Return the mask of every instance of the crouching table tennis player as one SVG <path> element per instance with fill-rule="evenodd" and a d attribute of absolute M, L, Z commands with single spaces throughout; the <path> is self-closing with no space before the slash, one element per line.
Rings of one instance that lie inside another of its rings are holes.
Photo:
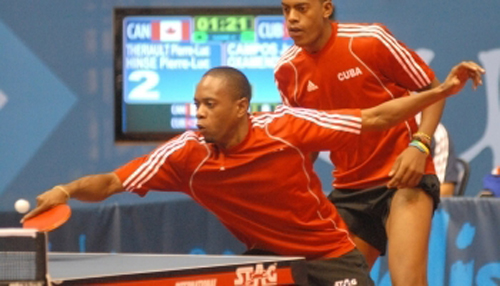
<path fill-rule="evenodd" d="M 336 110 L 329 112 L 284 107 L 278 107 L 275 112 L 250 115 L 248 111 L 251 94 L 250 85 L 244 74 L 230 67 L 219 67 L 211 69 L 203 76 L 196 89 L 194 99 L 197 110 L 198 130 L 185 132 L 160 146 L 149 154 L 132 161 L 110 173 L 85 176 L 67 184 L 58 186 L 37 197 L 38 206 L 22 219 L 28 218 L 56 205 L 66 203 L 69 198 L 92 202 L 101 201 L 112 195 L 122 192 L 133 192 L 143 196 L 150 191 L 179 191 L 185 193 L 214 214 L 251 251 L 258 250 L 284 256 L 304 256 L 307 260 L 309 285 L 336 285 L 335 282 L 348 280 L 359 285 L 373 285 L 365 260 L 349 237 L 346 226 L 333 205 L 325 196 L 308 154 L 313 151 L 354 148 L 359 145 L 359 133 L 383 130 L 417 113 L 427 106 L 459 91 L 470 77 L 476 85 L 481 84 L 482 69 L 474 63 L 464 62 L 453 68 L 449 76 L 440 86 L 416 95 L 393 100 L 369 109 Z"/>

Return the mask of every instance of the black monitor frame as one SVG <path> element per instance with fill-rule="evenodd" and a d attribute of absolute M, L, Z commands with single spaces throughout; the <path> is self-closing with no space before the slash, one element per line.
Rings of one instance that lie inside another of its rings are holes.
<path fill-rule="evenodd" d="M 185 131 L 181 130 L 177 132 L 124 132 L 123 127 L 124 106 L 123 83 L 123 21 L 126 16 L 154 16 L 195 15 L 282 15 L 282 7 L 246 7 L 219 7 L 221 8 L 207 7 L 118 7 L 114 9 L 113 22 L 114 53 L 114 138 L 116 143 L 145 143 L 150 142 L 154 143 L 167 140 Z"/>

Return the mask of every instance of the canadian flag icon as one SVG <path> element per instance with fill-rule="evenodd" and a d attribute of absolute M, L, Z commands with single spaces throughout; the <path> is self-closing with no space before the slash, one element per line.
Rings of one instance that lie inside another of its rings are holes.
<path fill-rule="evenodd" d="M 152 32 L 151 34 L 152 40 L 158 41 L 169 42 L 173 42 L 190 41 L 190 25 L 189 21 L 172 20 L 170 21 L 164 21 L 152 22 L 151 26 Z"/>

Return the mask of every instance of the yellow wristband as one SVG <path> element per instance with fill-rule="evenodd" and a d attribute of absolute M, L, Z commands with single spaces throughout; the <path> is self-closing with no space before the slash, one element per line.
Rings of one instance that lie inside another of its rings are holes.
<path fill-rule="evenodd" d="M 422 152 L 428 155 L 430 154 L 430 150 L 429 149 L 426 145 L 419 141 L 415 140 L 413 140 L 409 145 L 409 146 L 415 147 L 421 151 Z"/>
<path fill-rule="evenodd" d="M 66 194 L 67 198 L 70 199 L 71 197 L 69 193 L 65 188 L 60 185 L 56 185 L 58 186 L 53 187 L 53 189 L 58 189 L 62 191 L 62 192 Z"/>
<path fill-rule="evenodd" d="M 413 135 L 415 136 L 422 136 L 428 140 L 431 141 L 432 139 L 433 138 L 429 135 L 423 132 L 418 132 Z"/>

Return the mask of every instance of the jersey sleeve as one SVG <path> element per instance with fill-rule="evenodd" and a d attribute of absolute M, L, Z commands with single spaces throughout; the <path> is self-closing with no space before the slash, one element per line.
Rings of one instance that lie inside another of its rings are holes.
<path fill-rule="evenodd" d="M 281 130 L 283 137 L 289 137 L 291 142 L 298 146 L 303 150 L 309 152 L 323 151 L 327 150 L 331 151 L 342 150 L 347 148 L 351 148 L 359 144 L 361 129 L 361 109 L 350 109 L 330 111 L 320 111 L 312 109 L 298 108 L 293 108 L 284 106 L 278 108 L 276 111 L 279 117 L 275 126 L 270 126 L 279 134 Z"/>
<path fill-rule="evenodd" d="M 369 28 L 372 29 L 375 36 L 373 46 L 374 57 L 378 69 L 383 73 L 383 75 L 400 86 L 411 91 L 416 91 L 424 89 L 430 85 L 436 76 L 432 70 L 416 52 L 410 49 L 403 43 L 395 38 L 391 32 L 384 25 L 375 24 Z"/>
<path fill-rule="evenodd" d="M 181 173 L 182 163 L 185 156 L 190 152 L 185 151 L 186 146 L 181 144 L 181 139 L 177 138 L 171 140 L 160 146 L 150 153 L 144 156 L 137 158 L 113 171 L 120 179 L 125 190 L 129 192 L 133 192 L 143 196 L 150 190 L 165 191 L 183 191 Z"/>

